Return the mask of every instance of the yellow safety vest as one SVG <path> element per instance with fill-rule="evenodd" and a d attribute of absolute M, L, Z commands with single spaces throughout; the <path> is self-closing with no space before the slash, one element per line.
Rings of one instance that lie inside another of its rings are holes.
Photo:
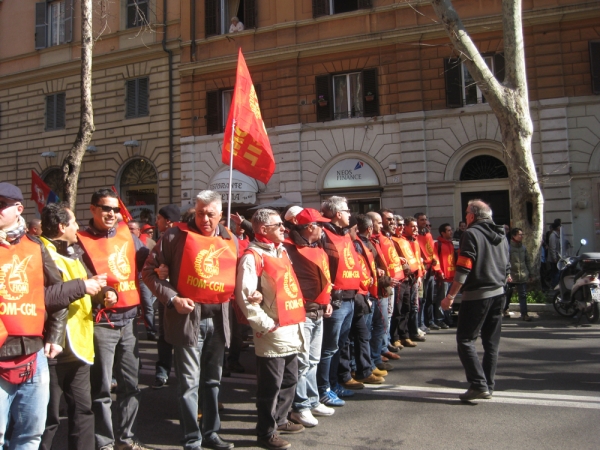
<path fill-rule="evenodd" d="M 68 309 L 67 328 L 67 336 L 71 350 L 75 356 L 84 362 L 91 365 L 94 361 L 93 328 L 92 304 L 90 296 L 86 294 L 85 296 L 71 303 Z M 55 246 L 51 242 L 44 238 L 40 237 L 45 246 L 61 273 L 64 281 L 68 281 L 79 278 L 83 279 L 87 279 L 87 273 L 82 263 L 77 259 L 72 259 L 64 256 L 58 253 Z"/>

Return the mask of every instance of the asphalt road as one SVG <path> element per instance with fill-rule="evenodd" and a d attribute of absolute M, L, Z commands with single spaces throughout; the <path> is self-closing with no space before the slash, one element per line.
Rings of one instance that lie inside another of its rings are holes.
<path fill-rule="evenodd" d="M 393 363 L 396 369 L 388 374 L 386 384 L 361 390 L 332 416 L 319 418 L 319 425 L 300 434 L 285 437 L 297 449 L 464 449 L 598 449 L 600 437 L 600 325 L 578 327 L 552 313 L 540 313 L 532 323 L 526 323 L 515 317 L 505 321 L 503 325 L 495 393 L 493 399 L 465 405 L 456 397 L 468 387 L 456 352 L 455 329 L 437 331 L 427 335 L 427 341 L 415 348 L 402 350 L 400 360 Z M 142 393 L 140 412 L 138 416 L 138 435 L 141 441 L 154 448 L 167 449 L 179 448 L 180 431 L 178 423 L 177 392 L 176 378 L 172 376 L 167 387 L 156 391 L 150 388 L 154 378 L 155 342 L 140 340 L 143 367 L 140 378 Z M 223 438 L 234 442 L 237 448 L 257 448 L 254 433 L 256 416 L 254 407 L 256 382 L 252 347 L 242 353 L 242 361 L 248 373 L 223 379 L 220 399 L 226 405 L 221 415 Z M 66 417 L 56 438 L 54 449 L 66 449 Z"/>

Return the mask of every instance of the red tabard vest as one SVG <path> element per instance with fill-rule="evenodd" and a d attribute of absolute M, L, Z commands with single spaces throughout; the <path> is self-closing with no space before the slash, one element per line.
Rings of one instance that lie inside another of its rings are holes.
<path fill-rule="evenodd" d="M 421 256 L 420 253 L 418 241 L 410 242 L 403 237 L 393 237 L 392 239 L 396 244 L 398 248 L 399 253 L 406 259 L 411 273 L 418 272 L 418 276 L 422 276 L 421 269 L 422 266 L 420 260 Z"/>
<path fill-rule="evenodd" d="M 316 265 L 327 281 L 326 285 L 319 295 L 311 301 L 322 305 L 326 305 L 330 303 L 330 298 L 332 287 L 328 257 L 324 250 L 319 247 L 304 247 L 296 246 L 299 253 L 311 263 Z"/>
<path fill-rule="evenodd" d="M 274 282 L 276 287 L 276 299 L 280 326 L 286 326 L 300 323 L 305 321 L 306 314 L 304 303 L 296 276 L 293 270 L 291 262 L 286 251 L 284 257 L 279 258 L 259 253 L 251 248 L 246 251 L 253 253 L 256 260 L 259 261 L 262 259 L 262 268 L 263 272 L 269 275 Z"/>
<path fill-rule="evenodd" d="M 351 239 L 349 235 L 340 236 L 327 229 L 323 229 L 327 236 L 334 245 L 338 253 L 338 264 L 334 284 L 335 289 L 342 290 L 359 290 L 361 276 L 358 264 L 358 258 Z"/>
<path fill-rule="evenodd" d="M 18 244 L 8 247 L 0 246 L 0 317 L 9 336 L 42 336 L 45 316 L 43 263 L 40 245 L 23 236 Z"/>
<path fill-rule="evenodd" d="M 364 254 L 366 258 L 366 263 L 368 263 L 368 267 L 367 272 L 368 277 L 366 287 L 373 298 L 378 298 L 378 281 L 377 270 L 374 257 L 372 253 L 360 239 L 357 240 L 361 246 Z M 361 289 L 366 286 L 361 282 L 361 284 Z M 365 262 L 363 258 L 359 254 L 359 258 Z M 371 285 L 370 281 L 371 277 L 373 281 Z"/>
<path fill-rule="evenodd" d="M 451 241 L 447 241 L 440 237 L 439 236 L 434 248 L 436 256 L 440 256 L 441 269 L 444 275 L 444 281 L 452 281 L 456 270 L 456 264 L 454 247 Z"/>
<path fill-rule="evenodd" d="M 421 253 L 425 264 L 429 265 L 431 264 L 432 268 L 436 271 L 440 270 L 438 261 L 435 253 L 434 252 L 434 242 L 431 233 L 427 233 L 426 235 L 417 235 L 416 238 L 419 244 Z"/>
<path fill-rule="evenodd" d="M 178 227 L 187 234 L 181 264 L 179 276 L 176 287 L 179 294 L 198 303 L 212 304 L 223 303 L 229 301 L 234 292 L 236 277 L 237 253 L 234 239 L 224 239 L 218 236 L 214 237 L 206 237 L 199 233 L 190 232 L 186 224 L 180 223 Z"/>
<path fill-rule="evenodd" d="M 371 239 L 370 239 L 378 254 L 386 272 L 386 275 L 399 280 L 403 280 L 405 277 L 401 267 L 400 261 L 398 258 L 398 267 L 392 271 L 389 267 L 386 255 L 381 245 L 381 240 L 385 240 L 393 249 L 397 257 L 398 256 L 393 243 L 390 239 L 383 235 L 379 234 L 374 237 L 372 235 Z M 392 272 L 394 272 L 394 276 L 392 276 Z"/>
<path fill-rule="evenodd" d="M 133 239 L 127 225 L 123 223 L 116 228 L 116 235 L 111 238 L 96 236 L 85 231 L 78 231 L 79 242 L 89 256 L 96 274 L 107 273 L 107 286 L 114 288 L 118 294 L 118 299 L 115 308 L 134 306 L 140 304 L 140 300 L 137 282 L 137 274 L 135 262 L 136 251 Z"/>
<path fill-rule="evenodd" d="M 391 239 L 383 234 L 380 234 L 379 242 L 382 250 L 382 255 L 385 260 L 388 267 L 389 276 L 392 278 L 402 280 L 404 277 L 402 266 L 399 256 L 393 243 Z"/>

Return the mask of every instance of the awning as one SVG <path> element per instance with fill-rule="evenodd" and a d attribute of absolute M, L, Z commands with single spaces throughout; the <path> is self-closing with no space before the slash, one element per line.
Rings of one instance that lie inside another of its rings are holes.
<path fill-rule="evenodd" d="M 233 170 L 232 177 L 232 204 L 240 203 L 249 204 L 256 204 L 256 194 L 258 191 L 258 186 L 256 180 L 243 174 L 236 170 Z M 229 177 L 229 170 L 224 170 L 215 175 L 211 180 L 209 184 L 209 189 L 221 193 L 223 203 L 228 203 Z"/>

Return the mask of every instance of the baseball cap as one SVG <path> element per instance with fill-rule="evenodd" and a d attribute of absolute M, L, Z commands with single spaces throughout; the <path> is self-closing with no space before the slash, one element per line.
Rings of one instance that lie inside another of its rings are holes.
<path fill-rule="evenodd" d="M 155 227 L 148 224 L 144 224 L 141 228 L 141 232 L 146 232 L 147 230 L 151 230 L 155 228 Z"/>
<path fill-rule="evenodd" d="M 331 220 L 326 218 L 322 216 L 320 212 L 315 209 L 311 208 L 305 208 L 300 212 L 296 215 L 296 219 L 299 225 L 303 225 L 316 222 L 321 223 L 331 222 Z"/>
<path fill-rule="evenodd" d="M 297 216 L 303 209 L 302 207 L 298 206 L 291 206 L 287 211 L 284 217 L 285 220 L 288 221 Z"/>

